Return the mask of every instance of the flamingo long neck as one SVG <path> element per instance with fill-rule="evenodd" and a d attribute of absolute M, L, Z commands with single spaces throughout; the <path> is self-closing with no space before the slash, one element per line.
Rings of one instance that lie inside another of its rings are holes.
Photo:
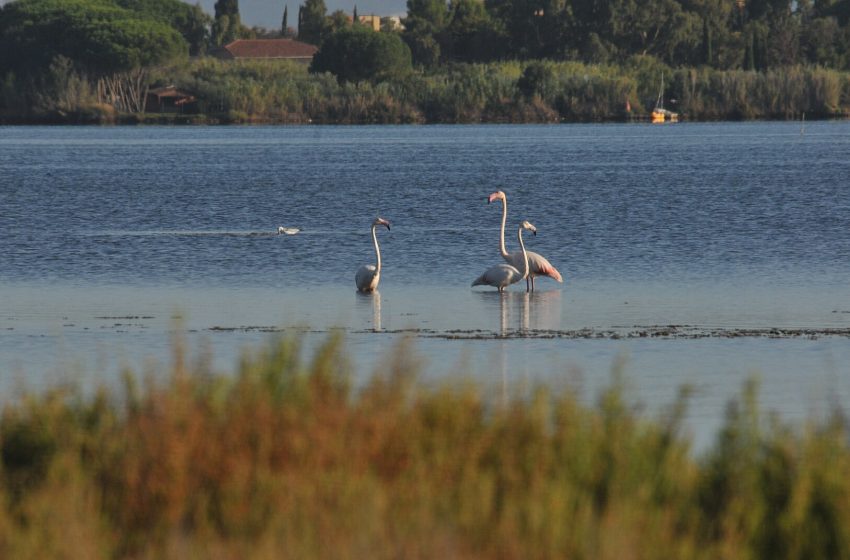
<path fill-rule="evenodd" d="M 503 258 L 508 258 L 509 254 L 506 250 L 505 241 L 505 229 L 507 213 L 507 202 L 506 198 L 502 198 L 503 209 L 501 222 L 500 239 L 500 252 Z"/>
<path fill-rule="evenodd" d="M 381 272 L 381 257 L 378 243 L 376 233 L 376 227 L 374 224 L 371 229 L 372 238 L 375 251 L 376 255 L 376 268 L 377 272 Z"/>
<path fill-rule="evenodd" d="M 517 234 L 519 243 L 521 248 L 523 259 L 523 267 L 520 271 L 523 279 L 527 278 L 529 274 L 529 264 L 528 255 L 525 248 L 522 237 L 522 232 L 523 228 L 520 227 Z"/>

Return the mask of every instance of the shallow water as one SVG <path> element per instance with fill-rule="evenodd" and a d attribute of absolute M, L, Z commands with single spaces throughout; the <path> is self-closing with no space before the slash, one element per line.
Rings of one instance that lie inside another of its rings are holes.
<path fill-rule="evenodd" d="M 848 403 L 850 304 L 846 282 L 850 269 L 850 122 L 796 123 L 534 126 L 109 128 L 0 126 L 0 388 L 50 383 L 68 375 L 110 383 L 124 366 L 142 370 L 149 359 L 166 363 L 174 331 L 185 332 L 197 350 L 208 346 L 218 369 L 231 370 L 243 347 L 260 345 L 276 332 L 305 331 L 310 345 L 341 327 L 361 374 L 367 375 L 402 337 L 414 336 L 428 380 L 470 372 L 498 389 L 537 382 L 569 383 L 590 401 L 622 361 L 634 397 L 655 412 L 671 401 L 682 383 L 697 387 L 688 420 L 700 443 L 709 440 L 727 402 L 751 373 L 761 374 L 763 402 L 788 417 L 801 417 Z M 538 226 L 538 236 L 525 238 L 529 248 L 546 256 L 566 277 L 563 285 L 542 278 L 531 295 L 518 285 L 501 295 L 468 284 L 487 267 L 500 261 L 497 248 L 501 207 L 485 199 L 496 188 L 508 192 L 508 250 L 516 249 L 515 226 L 524 218 Z M 354 270 L 374 260 L 368 228 L 378 213 L 392 222 L 392 231 L 379 231 L 384 267 L 379 294 L 364 297 L 353 290 Z M 298 236 L 276 236 L 279 225 L 302 227 Z"/>

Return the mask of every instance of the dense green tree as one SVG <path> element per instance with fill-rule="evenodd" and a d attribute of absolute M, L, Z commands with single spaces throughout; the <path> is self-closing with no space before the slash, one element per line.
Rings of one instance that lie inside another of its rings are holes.
<path fill-rule="evenodd" d="M 838 23 L 837 19 L 833 17 L 818 17 L 809 21 L 804 29 L 801 41 L 801 47 L 806 61 L 812 64 L 818 64 L 837 69 L 845 69 L 847 65 L 847 55 L 845 35 Z"/>
<path fill-rule="evenodd" d="M 493 18 L 500 22 L 507 40 L 508 49 L 520 58 L 535 58 L 543 56 L 543 46 L 545 42 L 541 32 L 541 28 L 544 18 L 548 18 L 545 11 L 544 0 L 488 0 L 486 5 Z"/>
<path fill-rule="evenodd" d="M 218 46 L 227 44 L 238 38 L 240 34 L 242 26 L 238 5 L 238 0 L 217 0 L 214 6 L 215 12 L 211 35 L 211 40 L 214 45 Z"/>
<path fill-rule="evenodd" d="M 840 26 L 845 27 L 850 23 L 850 0 L 840 0 L 829 8 L 828 12 L 823 14 L 825 16 L 831 16 L 836 17 Z"/>
<path fill-rule="evenodd" d="M 446 0 L 408 0 L 407 5 L 407 16 L 405 22 L 406 27 L 412 26 L 414 28 L 424 22 L 432 26 L 433 29 L 439 31 L 446 25 L 448 17 L 448 8 Z"/>
<path fill-rule="evenodd" d="M 769 23 L 770 28 L 767 45 L 767 68 L 797 65 L 800 61 L 800 50 L 801 28 L 798 18 L 787 14 L 772 18 Z"/>
<path fill-rule="evenodd" d="M 403 39 L 412 53 L 412 60 L 416 65 L 428 68 L 434 67 L 440 62 L 441 56 L 441 47 L 435 35 L 426 28 L 420 27 L 413 30 L 408 30 L 402 34 Z"/>
<path fill-rule="evenodd" d="M 300 12 L 298 35 L 299 40 L 314 45 L 320 45 L 328 30 L 328 24 L 326 16 L 327 10 L 324 0 L 306 0 Z"/>
<path fill-rule="evenodd" d="M 614 50 L 614 46 L 610 40 L 611 35 L 610 31 L 612 18 L 613 19 L 611 1 L 607 0 L 572 0 L 571 5 L 573 23 L 572 21 L 570 42 L 577 47 L 581 57 L 588 62 L 605 62 Z"/>
<path fill-rule="evenodd" d="M 180 0 L 116 0 L 118 5 L 142 14 L 146 17 L 164 22 L 178 30 L 189 45 L 189 54 L 194 56 L 204 52 L 209 41 L 209 32 L 212 19 L 209 15 L 205 13 L 199 4 L 192 5 Z"/>
<path fill-rule="evenodd" d="M 453 0 L 449 6 L 449 22 L 442 34 L 442 50 L 446 59 L 462 61 L 486 61 L 498 58 L 503 51 L 492 22 L 481 0 Z"/>
<path fill-rule="evenodd" d="M 327 37 L 314 57 L 311 67 L 311 72 L 329 72 L 335 75 L 341 83 L 348 82 L 368 81 L 377 82 L 400 77 L 411 70 L 411 52 L 398 35 L 376 32 L 365 26 L 350 26 L 338 30 Z"/>
<path fill-rule="evenodd" d="M 0 69 L 15 71 L 19 76 L 46 70 L 59 54 L 70 60 L 77 69 L 98 76 L 157 64 L 187 54 L 187 43 L 176 29 L 162 22 L 118 6 L 108 0 L 18 0 L 4 6 L 0 12 Z"/>
<path fill-rule="evenodd" d="M 684 37 L 670 63 L 676 65 L 694 65 L 707 64 L 721 68 L 740 68 L 746 47 L 740 29 L 740 11 L 735 3 L 724 0 L 684 0 L 681 5 L 686 14 L 694 16 L 702 21 L 701 35 L 698 41 L 695 36 Z"/>
<path fill-rule="evenodd" d="M 350 20 L 347 14 L 342 10 L 336 10 L 330 14 L 327 21 L 326 32 L 328 33 L 332 33 L 337 30 L 352 25 L 352 20 Z"/>
<path fill-rule="evenodd" d="M 650 0 L 638 2 L 634 0 L 617 0 L 612 12 L 610 41 L 616 45 L 621 53 L 626 56 L 633 54 L 652 55 L 670 61 L 683 41 L 690 40 L 697 44 L 702 41 L 698 39 L 701 28 L 699 20 L 694 14 L 685 12 L 680 3 L 675 0 Z"/>
<path fill-rule="evenodd" d="M 48 109 L 62 107 L 61 101 L 52 104 L 41 102 L 46 92 L 59 99 L 71 99 L 67 93 L 79 88 L 83 76 L 93 82 L 99 101 L 113 106 L 122 111 L 139 112 L 143 110 L 148 68 L 187 55 L 188 44 L 177 30 L 162 21 L 119 6 L 107 0 L 19 0 L 4 6 L 0 12 L 0 75 L 16 75 L 20 84 L 28 84 L 33 94 L 32 107 L 39 105 Z"/>
<path fill-rule="evenodd" d="M 410 49 L 414 63 L 427 67 L 435 66 L 441 59 L 443 55 L 442 40 L 449 16 L 446 0 L 407 0 L 407 16 L 403 19 L 404 30 L 402 37 Z"/>

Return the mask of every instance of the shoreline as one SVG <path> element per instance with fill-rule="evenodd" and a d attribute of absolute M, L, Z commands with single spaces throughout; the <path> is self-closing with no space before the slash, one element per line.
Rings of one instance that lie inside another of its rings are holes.
<path fill-rule="evenodd" d="M 187 115 L 147 114 L 145 115 L 120 115 L 116 118 L 108 119 L 48 116 L 36 118 L 0 117 L 0 126 L 260 126 L 364 126 L 387 125 L 391 126 L 412 125 L 428 126 L 435 125 L 533 125 L 608 124 L 646 124 L 673 125 L 687 123 L 697 123 L 790 122 L 801 122 L 800 119 L 779 118 L 723 119 L 692 119 L 680 114 L 678 121 L 658 123 L 653 123 L 649 114 L 627 117 L 615 117 L 603 119 L 517 120 L 508 119 L 457 121 L 411 121 L 407 120 L 389 121 L 374 120 L 366 121 L 334 120 L 316 120 L 308 118 L 269 118 L 265 117 L 233 118 L 226 115 L 207 115 L 201 114 Z M 805 122 L 850 121 L 850 113 L 842 113 L 823 117 L 806 117 Z"/>

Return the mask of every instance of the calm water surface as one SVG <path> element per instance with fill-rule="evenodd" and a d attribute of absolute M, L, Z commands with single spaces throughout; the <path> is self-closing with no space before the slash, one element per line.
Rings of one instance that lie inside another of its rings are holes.
<path fill-rule="evenodd" d="M 850 329 L 850 122 L 729 124 L 514 126 L 110 128 L 66 127 L 0 127 L 0 387 L 6 392 L 20 384 L 40 386 L 69 376 L 110 382 L 122 368 L 167 362 L 173 332 L 185 332 L 198 353 L 207 348 L 219 369 L 231 371 L 242 349 L 267 342 L 270 330 L 306 330 L 311 345 L 341 327 L 362 375 L 368 375 L 401 338 L 412 332 L 429 380 L 469 372 L 501 388 L 545 381 L 572 384 L 590 401 L 622 362 L 634 398 L 655 411 L 671 401 L 682 383 L 697 387 L 688 422 L 700 442 L 710 438 L 727 402 L 751 373 L 761 375 L 763 402 L 787 417 L 806 417 L 838 404 L 850 408 L 850 341 L 847 337 L 636 339 L 612 337 L 668 324 L 693 329 Z M 565 275 L 564 285 L 541 279 L 532 295 L 518 285 L 503 295 L 468 286 L 473 278 L 500 259 L 497 250 L 500 205 L 486 205 L 486 196 L 498 188 L 508 193 L 508 250 L 516 248 L 515 226 L 524 218 L 538 226 L 538 236 L 527 239 L 529 248 L 546 256 Z M 384 265 L 379 295 L 363 296 L 354 293 L 354 270 L 374 260 L 368 228 L 376 214 L 391 220 L 393 228 L 379 232 Z M 541 336 L 584 329 L 605 334 L 602 339 Z M 297 236 L 274 235 L 279 225 L 302 227 Z"/>

